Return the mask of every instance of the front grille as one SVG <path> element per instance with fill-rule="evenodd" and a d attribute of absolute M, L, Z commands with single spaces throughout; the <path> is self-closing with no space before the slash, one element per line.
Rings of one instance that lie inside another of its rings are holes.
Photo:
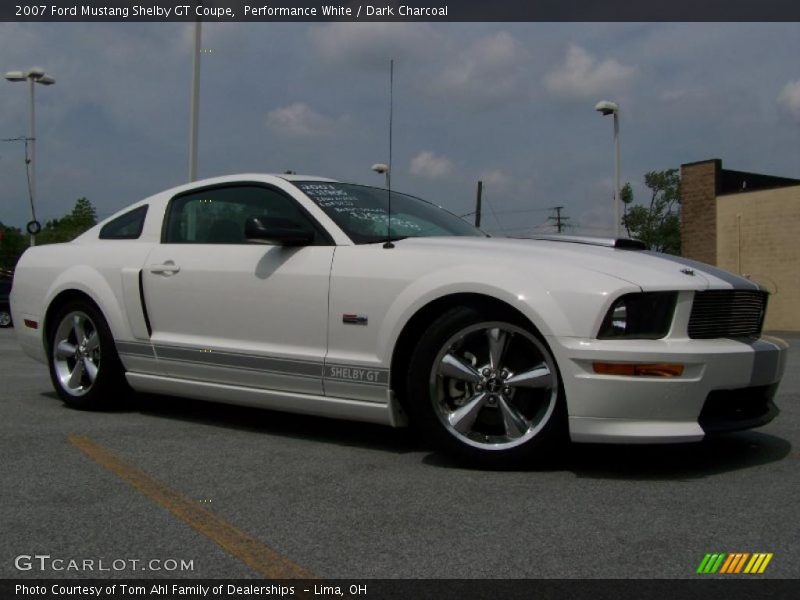
<path fill-rule="evenodd" d="M 760 291 L 732 290 L 713 290 L 695 293 L 688 329 L 689 337 L 695 339 L 706 339 L 732 337 L 756 337 L 760 335 L 766 308 L 768 293 Z"/>

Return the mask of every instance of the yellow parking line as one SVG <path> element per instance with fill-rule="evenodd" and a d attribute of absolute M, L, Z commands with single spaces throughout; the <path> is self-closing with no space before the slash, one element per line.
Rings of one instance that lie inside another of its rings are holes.
<path fill-rule="evenodd" d="M 94 461 L 119 477 L 148 497 L 165 508 L 181 521 L 207 537 L 233 556 L 246 564 L 255 571 L 269 579 L 315 578 L 315 576 L 264 544 L 202 507 L 197 503 L 153 478 L 142 470 L 124 461 L 99 444 L 84 436 L 70 435 L 66 440 Z"/>

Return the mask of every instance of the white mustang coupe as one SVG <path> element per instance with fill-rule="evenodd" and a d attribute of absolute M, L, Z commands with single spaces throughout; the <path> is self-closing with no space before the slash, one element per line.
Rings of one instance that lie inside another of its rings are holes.
<path fill-rule="evenodd" d="M 48 364 L 54 388 L 66 403 L 77 408 L 111 408 L 128 389 L 400 426 L 410 422 L 442 449 L 477 463 L 501 465 L 535 458 L 566 434 L 575 442 L 683 442 L 700 440 L 708 433 L 765 425 L 778 413 L 772 400 L 784 369 L 787 345 L 782 340 L 760 336 L 768 294 L 753 282 L 701 263 L 646 251 L 637 241 L 558 237 L 535 239 L 491 238 L 436 205 L 402 194 L 385 190 L 301 175 L 248 174 L 204 180 L 156 194 L 110 217 L 70 243 L 30 248 L 17 266 L 10 302 L 20 344 L 29 355 Z"/>

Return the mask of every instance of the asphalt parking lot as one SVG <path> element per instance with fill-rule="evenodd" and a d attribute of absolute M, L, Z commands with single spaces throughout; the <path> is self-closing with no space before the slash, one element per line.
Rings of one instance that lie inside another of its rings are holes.
<path fill-rule="evenodd" d="M 542 471 L 489 472 L 461 468 L 423 446 L 404 430 L 161 397 L 143 397 L 127 409 L 103 414 L 67 409 L 52 391 L 45 367 L 21 355 L 12 330 L 0 330 L 0 507 L 0 578 L 134 577 L 243 578 L 286 574 L 310 574 L 327 578 L 692 578 L 707 552 L 769 552 L 775 554 L 763 577 L 800 577 L 800 337 L 786 337 L 793 346 L 777 402 L 783 413 L 767 427 L 684 446 L 573 446 L 552 466 Z M 70 561 L 102 560 L 108 571 L 69 570 Z M 51 559 L 27 562 L 18 556 L 50 555 Z M 191 561 L 191 570 L 168 569 Z M 111 568 L 122 559 L 123 569 Z"/>

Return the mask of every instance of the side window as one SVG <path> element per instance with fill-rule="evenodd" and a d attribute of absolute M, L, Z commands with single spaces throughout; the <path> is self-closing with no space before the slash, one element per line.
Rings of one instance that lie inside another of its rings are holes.
<path fill-rule="evenodd" d="M 130 211 L 111 221 L 102 227 L 99 234 L 99 239 L 138 239 L 143 229 L 146 213 L 147 215 L 148 205 L 144 205 Z"/>
<path fill-rule="evenodd" d="M 319 228 L 301 209 L 293 199 L 279 192 L 264 187 L 251 185 L 212 188 L 179 196 L 173 199 L 170 204 L 164 237 L 165 243 L 240 244 L 247 243 L 244 234 L 245 222 L 250 217 L 279 217 L 310 225 L 318 233 L 317 237 L 320 242 Z"/>

